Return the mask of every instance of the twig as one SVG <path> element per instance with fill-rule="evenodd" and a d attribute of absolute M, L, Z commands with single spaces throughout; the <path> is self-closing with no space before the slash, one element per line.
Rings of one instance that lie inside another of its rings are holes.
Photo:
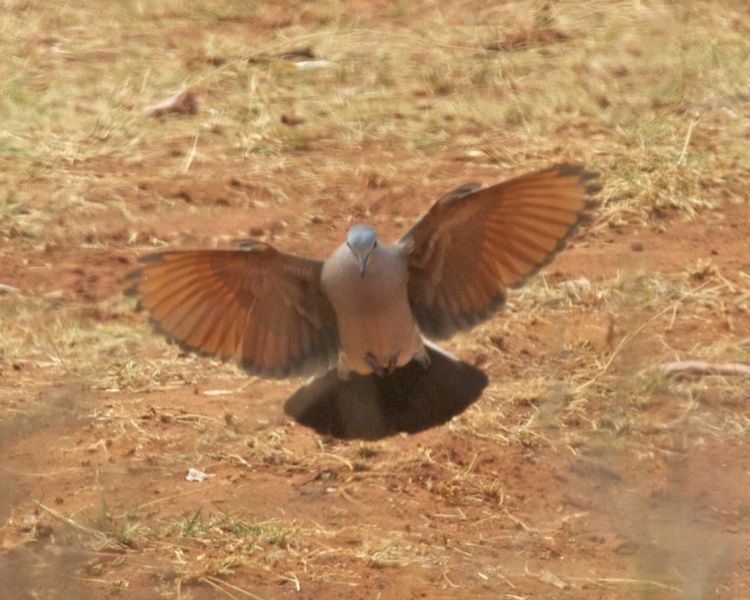
<path fill-rule="evenodd" d="M 459 588 L 459 586 L 452 581 L 448 576 L 447 571 L 444 571 L 442 575 L 443 575 L 443 577 L 451 588 Z"/>
<path fill-rule="evenodd" d="M 347 467 L 350 471 L 354 471 L 354 466 L 351 461 L 341 456 L 331 453 L 325 452 L 321 452 L 315 455 L 318 457 L 326 457 L 334 459 L 339 461 Z"/>
<path fill-rule="evenodd" d="M 568 587 L 568 583 L 544 567 L 541 572 L 535 573 L 528 568 L 528 563 L 525 563 L 524 570 L 525 574 L 538 578 L 542 582 L 552 585 L 559 589 L 564 589 Z"/>
<path fill-rule="evenodd" d="M 210 416 L 198 414 L 192 414 L 174 415 L 167 413 L 163 413 L 164 416 L 174 421 L 199 422 L 203 420 L 212 421 L 219 424 L 225 424 L 224 420 L 219 419 Z"/>
<path fill-rule="evenodd" d="M 100 531 L 86 527 L 37 501 L 32 501 L 36 506 L 54 518 L 80 531 L 98 539 L 103 542 L 107 542 L 114 541 L 107 535 Z"/>
<path fill-rule="evenodd" d="M 294 584 L 296 592 L 301 592 L 301 584 L 297 575 L 293 572 L 289 570 L 289 575 L 285 574 L 280 576 L 281 579 L 292 582 Z"/>
<path fill-rule="evenodd" d="M 357 500 L 350 495 L 343 486 L 338 486 L 337 491 L 341 497 L 353 504 L 362 507 L 366 507 L 367 505 Z"/>
<path fill-rule="evenodd" d="M 140 511 L 145 508 L 150 506 L 192 494 L 199 493 L 206 493 L 218 485 L 225 485 L 220 483 L 209 487 L 202 486 L 180 493 L 168 496 L 161 497 L 151 501 L 141 504 L 136 507 L 135 511 Z"/>
<path fill-rule="evenodd" d="M 5 284 L 0 284 L 0 294 L 6 294 L 4 293 L 13 294 L 18 294 L 19 292 L 18 288 Z"/>
<path fill-rule="evenodd" d="M 193 115 L 198 113 L 198 103 L 193 93 L 189 90 L 184 90 L 171 96 L 156 104 L 146 107 L 143 112 L 145 116 L 160 117 L 168 113 L 189 114 Z"/>
<path fill-rule="evenodd" d="M 536 531 L 536 530 L 528 525 L 523 521 L 519 518 L 514 515 L 506 508 L 504 511 L 507 517 L 517 525 L 527 532 L 531 532 L 532 533 Z"/>
<path fill-rule="evenodd" d="M 687 373 L 701 375 L 750 375 L 750 365 L 739 363 L 711 363 L 704 361 L 677 361 L 673 362 L 665 363 L 660 366 L 661 373 L 668 376 Z"/>
<path fill-rule="evenodd" d="M 193 142 L 191 149 L 189 153 L 186 157 L 185 161 L 182 168 L 182 173 L 187 174 L 191 166 L 196 154 L 199 135 L 200 134 L 196 133 Z"/>
<path fill-rule="evenodd" d="M 238 597 L 232 594 L 216 583 L 212 579 L 214 578 L 207 577 L 203 577 L 199 580 L 206 583 L 212 587 L 225 594 L 234 600 L 240 600 Z"/>
<path fill-rule="evenodd" d="M 237 598 L 221 586 L 224 586 L 247 597 L 257 600 L 263 600 L 263 598 L 230 583 L 213 576 L 208 576 L 201 578 L 201 580 L 217 588 L 233 598 Z"/>
<path fill-rule="evenodd" d="M 673 591 L 679 593 L 683 590 L 675 586 L 651 580 L 634 579 L 630 578 L 604 577 L 597 578 L 570 577 L 566 578 L 571 581 L 590 582 L 608 584 L 623 584 L 640 585 L 656 587 Z"/>
<path fill-rule="evenodd" d="M 688 128 L 680 155 L 676 163 L 678 165 L 683 165 L 686 161 L 686 156 L 689 145 L 695 125 L 697 124 L 698 118 L 694 118 L 691 122 Z"/>

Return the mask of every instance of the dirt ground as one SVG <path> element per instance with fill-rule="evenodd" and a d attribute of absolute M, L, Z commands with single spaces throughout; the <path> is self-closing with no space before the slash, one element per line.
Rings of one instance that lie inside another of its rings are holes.
<path fill-rule="evenodd" d="M 750 162 L 750 10 L 742 3 L 714 1 L 394 2 L 383 0 L 292 2 L 114 2 L 7 0 L 3 4 L 0 132 L 0 599 L 419 598 L 750 599 L 750 376 L 705 372 L 666 377 L 660 365 L 679 360 L 750 364 Z M 468 180 L 490 183 L 561 161 L 582 162 L 600 171 L 603 188 L 592 220 L 548 268 L 512 296 L 502 314 L 446 344 L 451 351 L 486 371 L 492 381 L 479 401 L 443 427 L 375 442 L 344 442 L 319 436 L 285 418 L 281 405 L 303 381 L 265 381 L 218 362 L 184 353 L 155 334 L 124 291 L 139 256 L 164 248 L 227 247 L 234 238 L 254 237 L 290 252 L 323 257 L 340 243 L 350 222 L 368 220 L 389 242 L 402 234 L 441 194 Z M 143 108 L 188 87 L 199 102 L 197 115 L 144 116 Z M 185 480 L 189 467 L 209 474 L 202 483 Z"/>

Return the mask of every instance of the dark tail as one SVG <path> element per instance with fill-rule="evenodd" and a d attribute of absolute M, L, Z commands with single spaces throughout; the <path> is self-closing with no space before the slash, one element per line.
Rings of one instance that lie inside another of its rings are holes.
<path fill-rule="evenodd" d="M 432 363 L 427 370 L 414 360 L 383 378 L 373 374 L 364 376 L 352 373 L 348 381 L 340 381 L 335 370 L 313 380 L 294 393 L 285 403 L 284 412 L 301 424 L 312 428 L 318 433 L 344 439 L 361 439 L 376 440 L 401 432 L 414 433 L 443 424 L 463 411 L 479 398 L 489 380 L 482 371 L 431 346 L 426 347 Z"/>

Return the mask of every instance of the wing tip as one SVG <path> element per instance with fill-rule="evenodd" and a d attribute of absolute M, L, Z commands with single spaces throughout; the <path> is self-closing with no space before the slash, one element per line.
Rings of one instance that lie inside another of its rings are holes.
<path fill-rule="evenodd" d="M 601 190 L 601 184 L 599 180 L 600 176 L 600 172 L 591 169 L 587 166 L 581 163 L 562 163 L 553 167 L 559 177 L 578 177 L 578 183 L 584 185 L 584 191 L 588 196 Z"/>
<path fill-rule="evenodd" d="M 447 340 L 460 331 L 466 331 L 488 320 L 504 306 L 507 300 L 507 291 L 503 286 L 489 301 L 487 305 L 476 311 L 466 311 L 453 315 L 440 311 L 432 311 L 422 306 L 411 306 L 422 333 L 430 340 Z M 440 318 L 436 319 L 434 314 L 439 314 Z"/>
<path fill-rule="evenodd" d="M 565 235 L 558 239 L 555 247 L 551 249 L 543 259 L 538 263 L 527 273 L 517 281 L 507 286 L 510 288 L 517 289 L 525 285 L 528 280 L 551 263 L 560 252 L 565 248 L 572 237 L 576 234 L 580 227 L 590 220 L 591 216 L 584 208 L 578 215 L 576 222 L 571 225 Z"/>
<path fill-rule="evenodd" d="M 127 287 L 123 291 L 123 293 L 126 297 L 137 298 L 136 310 L 138 311 L 142 310 L 142 298 L 139 290 L 139 286 L 143 279 L 144 275 L 144 269 L 136 269 L 131 271 L 126 275 L 125 279 L 127 283 Z"/>
<path fill-rule="evenodd" d="M 138 302 L 135 309 L 140 310 L 140 294 L 138 290 L 138 280 L 128 286 L 123 291 L 123 295 L 127 297 L 136 298 Z"/>
<path fill-rule="evenodd" d="M 518 281 L 507 287 L 516 289 L 523 286 L 528 280 L 553 261 L 556 256 L 564 249 L 570 240 L 579 230 L 581 226 L 589 222 L 592 216 L 591 212 L 598 204 L 598 199 L 591 197 L 601 190 L 600 173 L 581 163 L 561 163 L 550 169 L 559 177 L 577 177 L 577 183 L 582 185 L 585 198 L 583 207 L 578 211 L 576 220 L 568 228 L 567 232 L 558 239 L 554 247 L 548 253 L 534 268 Z"/>
<path fill-rule="evenodd" d="M 482 188 L 482 184 L 477 182 L 470 182 L 461 185 L 439 198 L 436 204 L 447 204 L 456 202 L 470 195 L 474 192 Z"/>
<path fill-rule="evenodd" d="M 174 253 L 169 251 L 164 251 L 162 252 L 158 252 L 142 255 L 138 257 L 138 262 L 142 264 L 159 264 L 163 262 L 166 255 Z"/>

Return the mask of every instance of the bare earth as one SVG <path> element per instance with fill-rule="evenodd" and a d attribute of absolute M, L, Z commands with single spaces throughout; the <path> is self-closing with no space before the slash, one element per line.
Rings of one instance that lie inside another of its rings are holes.
<path fill-rule="evenodd" d="M 678 359 L 750 364 L 750 161 L 750 10 L 735 2 L 477 2 L 218 2 L 66 2 L 7 0 L 0 24 L 0 344 L 0 599 L 419 598 L 750 599 L 750 379 L 746 374 L 662 376 L 659 366 Z M 492 380 L 481 400 L 447 425 L 420 434 L 364 443 L 323 439 L 283 416 L 282 403 L 303 381 L 274 382 L 247 376 L 230 365 L 182 353 L 157 335 L 124 292 L 139 256 L 164 248 L 227 247 L 233 238 L 256 237 L 284 250 L 323 258 L 340 243 L 350 223 L 367 220 L 389 241 L 401 235 L 441 194 L 466 181 L 494 182 L 561 161 L 584 162 L 601 172 L 603 187 L 595 215 L 551 266 L 516 293 L 496 319 L 446 344 L 451 351 L 485 370 Z M 143 108 L 187 87 L 197 96 L 198 114 L 144 117 Z M 185 481 L 191 466 L 210 475 L 202 482 Z"/>

